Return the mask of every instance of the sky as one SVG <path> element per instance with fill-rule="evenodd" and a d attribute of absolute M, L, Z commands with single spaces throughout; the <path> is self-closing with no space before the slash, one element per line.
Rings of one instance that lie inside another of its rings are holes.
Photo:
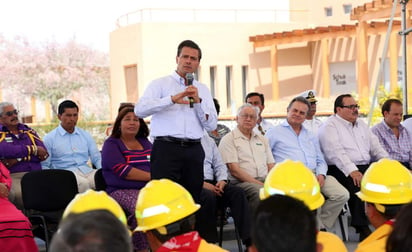
<path fill-rule="evenodd" d="M 12 38 L 16 36 L 23 36 L 28 37 L 29 41 L 38 42 L 53 40 L 60 42 L 65 42 L 73 38 L 79 42 L 90 46 L 101 51 L 108 52 L 109 48 L 109 33 L 114 30 L 117 18 L 126 13 L 137 9 L 137 1 L 127 0 L 73 0 L 69 1 L 65 0 L 14 0 L 0 2 L 0 33 L 8 38 Z"/>
<path fill-rule="evenodd" d="M 56 41 L 63 43 L 73 38 L 78 42 L 104 52 L 109 52 L 109 33 L 115 29 L 116 20 L 123 15 L 140 9 L 151 8 L 211 8 L 215 9 L 266 8 L 275 5 L 274 0 L 256 0 L 252 2 L 248 1 L 228 0 L 118 0 L 18 0 L 5 1 L 0 1 L 0 33 L 7 38 L 11 39 L 17 36 L 23 36 L 28 38 L 32 42 Z"/>

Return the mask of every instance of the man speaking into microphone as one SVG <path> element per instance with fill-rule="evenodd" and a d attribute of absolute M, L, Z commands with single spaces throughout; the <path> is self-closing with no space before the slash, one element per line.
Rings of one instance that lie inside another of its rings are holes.
<path fill-rule="evenodd" d="M 136 115 L 141 118 L 152 116 L 150 125 L 151 131 L 151 136 L 154 140 L 151 156 L 151 179 L 168 178 L 184 186 L 192 195 L 195 201 L 199 202 L 200 194 L 203 184 L 203 170 L 204 152 L 200 142 L 205 130 L 211 131 L 217 128 L 217 115 L 211 94 L 207 86 L 193 79 L 193 74 L 198 68 L 202 54 L 198 45 L 190 40 L 185 40 L 179 44 L 176 57 L 177 69 L 172 74 L 152 81 L 146 89 L 143 95 L 136 104 L 135 109 Z"/>

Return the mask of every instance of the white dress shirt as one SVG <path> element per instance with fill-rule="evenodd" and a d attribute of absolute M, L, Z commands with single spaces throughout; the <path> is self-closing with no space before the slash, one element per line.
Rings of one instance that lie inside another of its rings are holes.
<path fill-rule="evenodd" d="M 322 121 L 317 118 L 314 115 L 313 119 L 310 120 L 306 119 L 303 123 L 303 124 L 307 130 L 308 129 L 311 132 L 316 136 L 317 136 L 318 132 L 319 129 L 322 124 Z"/>
<path fill-rule="evenodd" d="M 135 112 L 138 117 L 144 118 L 152 115 L 150 126 L 151 132 L 151 138 L 158 136 L 171 136 L 181 138 L 199 139 L 204 135 L 204 130 L 209 131 L 216 129 L 217 121 L 217 115 L 211 95 L 208 89 L 205 85 L 194 80 L 193 85 L 198 88 L 198 95 L 203 100 L 199 103 L 194 103 L 191 109 L 188 104 L 174 104 L 170 97 L 185 90 L 185 79 L 180 76 L 174 71 L 172 74 L 152 81 L 146 89 L 144 93 L 135 106 Z"/>
<path fill-rule="evenodd" d="M 329 117 L 322 125 L 319 130 L 318 134 L 322 151 L 323 151 L 326 162 L 330 165 L 336 165 L 347 177 L 352 172 L 358 170 L 356 165 L 365 165 L 377 160 L 388 157 L 388 154 L 381 145 L 377 137 L 371 131 L 367 124 L 358 118 L 354 125 L 336 114 Z"/>

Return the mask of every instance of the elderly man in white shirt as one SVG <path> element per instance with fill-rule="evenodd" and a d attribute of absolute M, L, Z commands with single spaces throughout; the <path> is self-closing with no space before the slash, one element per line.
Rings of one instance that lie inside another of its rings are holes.
<path fill-rule="evenodd" d="M 352 216 L 352 220 L 351 224 L 359 234 L 360 241 L 367 237 L 371 232 L 368 226 L 368 221 L 365 213 L 364 204 L 355 194 L 360 188 L 360 183 L 363 175 L 371 163 L 380 159 L 388 157 L 388 153 L 383 148 L 380 144 L 378 139 L 371 131 L 367 124 L 358 118 L 358 112 L 359 106 L 350 94 L 344 94 L 337 97 L 335 101 L 334 109 L 335 114 L 330 117 L 324 122 L 319 130 L 319 138 L 321 147 L 326 161 L 329 166 L 328 173 L 336 178 L 350 193 L 349 206 Z"/>
<path fill-rule="evenodd" d="M 230 182 L 240 187 L 244 190 L 248 199 L 250 207 L 253 213 L 260 201 L 259 194 L 259 190 L 263 187 L 263 183 L 268 172 L 274 165 L 275 161 L 271 152 L 267 138 L 253 131 L 257 121 L 259 113 L 259 108 L 249 104 L 244 104 L 239 109 L 236 119 L 238 123 L 237 127 L 232 131 L 223 137 L 219 145 L 219 150 L 222 156 L 224 162 L 228 167 L 230 172 L 229 176 Z"/>

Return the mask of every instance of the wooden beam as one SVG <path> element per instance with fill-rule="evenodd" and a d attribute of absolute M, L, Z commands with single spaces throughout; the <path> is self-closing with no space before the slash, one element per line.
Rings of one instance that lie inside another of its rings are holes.
<path fill-rule="evenodd" d="M 279 82 L 278 63 L 278 53 L 277 46 L 272 44 L 271 49 L 270 55 L 271 61 L 272 81 L 272 100 L 274 101 L 278 101 L 279 99 Z"/>
<path fill-rule="evenodd" d="M 276 45 L 291 43 L 307 42 L 318 41 L 327 38 L 331 39 L 341 37 L 351 37 L 356 35 L 356 25 L 343 25 L 339 26 L 319 27 L 312 29 L 295 30 L 288 32 L 282 32 L 270 34 L 260 35 L 249 37 L 249 41 L 253 42 L 255 47 L 263 47 L 270 46 L 273 44 L 278 44 Z M 381 34 L 386 32 L 389 21 L 388 20 L 384 22 L 374 22 L 374 21 L 366 25 L 370 28 L 368 28 L 368 34 Z M 393 29 L 399 29 L 401 24 L 401 20 L 393 20 Z"/>
<path fill-rule="evenodd" d="M 389 58 L 390 88 L 390 92 L 394 92 L 399 85 L 398 82 L 398 51 L 399 53 L 398 47 L 398 43 L 397 41 L 399 36 L 397 31 L 393 30 L 392 31 L 390 35 L 389 48 Z"/>
<path fill-rule="evenodd" d="M 322 85 L 323 91 L 321 95 L 322 97 L 329 98 L 330 96 L 330 78 L 329 57 L 329 42 L 327 38 L 321 40 L 321 66 L 322 72 L 321 70 L 322 78 Z"/>
<path fill-rule="evenodd" d="M 368 55 L 367 50 L 368 46 L 367 33 L 367 26 L 366 22 L 359 22 L 357 30 L 357 37 L 356 41 L 357 49 L 357 73 L 358 81 L 357 79 L 359 100 L 363 100 L 368 99 L 369 95 L 369 82 L 368 59 Z"/>
<path fill-rule="evenodd" d="M 408 70 L 409 69 L 411 69 L 412 65 L 412 40 L 409 34 L 409 36 L 406 37 L 407 53 L 406 60 Z M 408 99 L 408 104 L 405 105 L 409 107 L 410 102 L 412 98 L 412 91 L 412 72 L 407 72 L 407 79 L 406 77 L 407 83 L 406 81 L 408 93 L 407 95 Z M 412 12 L 408 11 L 406 13 L 406 20 L 410 20 L 411 18 L 411 13 Z M 411 114 L 412 110 L 411 112 L 409 109 L 406 111 L 404 111 L 404 114 Z M 407 29 L 411 27 L 412 25 L 407 23 L 406 28 Z M 407 5 L 410 6 L 411 6 L 411 4 Z"/>

